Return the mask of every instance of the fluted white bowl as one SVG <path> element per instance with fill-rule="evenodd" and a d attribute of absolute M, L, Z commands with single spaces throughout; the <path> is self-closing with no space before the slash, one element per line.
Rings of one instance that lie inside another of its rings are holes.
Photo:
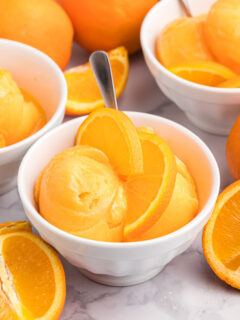
<path fill-rule="evenodd" d="M 62 72 L 53 60 L 43 53 L 36 49 L 27 45 L 13 41 L 4 39 L 0 39 L 0 69 L 4 69 L 10 72 L 13 78 L 17 83 L 19 87 L 24 89 L 33 95 L 39 102 L 45 111 L 47 118 L 47 124 L 36 133 L 17 143 L 0 149 L 0 194 L 7 192 L 16 186 L 18 169 L 21 161 L 28 148 L 39 138 L 51 129 L 55 127 L 62 122 L 64 115 L 67 96 L 67 86 Z"/>
<path fill-rule="evenodd" d="M 240 89 L 231 89 L 210 87 L 197 84 L 183 79 L 170 72 L 157 60 L 155 52 L 156 39 L 167 24 L 186 15 L 179 0 L 164 0 L 157 3 L 147 14 L 142 24 L 141 31 L 141 44 L 146 63 L 149 69 L 163 93 L 179 107 L 195 125 L 201 129 L 214 134 L 224 135 L 228 134 L 237 116 L 240 112 Z M 213 1 L 208 1 L 194 1 L 194 5 L 197 13 L 207 13 Z"/>
<path fill-rule="evenodd" d="M 167 141 L 177 156 L 185 162 L 196 182 L 200 203 L 199 214 L 189 223 L 177 231 L 162 237 L 151 240 L 131 243 L 117 243 L 103 242 L 81 238 L 67 233 L 57 228 L 45 220 L 38 212 L 33 195 L 34 185 L 41 171 L 55 154 L 73 145 L 75 136 L 78 128 L 86 117 L 81 117 L 63 124 L 57 128 L 48 133 L 33 145 L 24 157 L 20 167 L 18 179 L 18 189 L 25 212 L 30 221 L 44 239 L 54 247 L 69 262 L 80 269 L 83 274 L 98 282 L 110 285 L 122 286 L 140 283 L 152 277 L 161 271 L 163 267 L 179 254 L 186 250 L 192 243 L 210 216 L 219 191 L 219 170 L 213 155 L 206 145 L 194 134 L 182 126 L 169 120 L 160 117 L 142 113 L 132 112 L 126 112 L 136 126 L 150 126 L 162 137 Z"/>

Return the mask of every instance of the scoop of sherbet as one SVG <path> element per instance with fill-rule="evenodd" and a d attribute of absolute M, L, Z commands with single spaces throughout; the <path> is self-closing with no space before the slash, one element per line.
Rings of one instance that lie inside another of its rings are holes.
<path fill-rule="evenodd" d="M 195 17 L 186 17 L 175 20 L 166 26 L 160 34 L 157 39 L 156 44 L 156 54 L 159 61 L 167 68 L 192 61 L 205 60 L 210 61 L 214 60 L 212 55 L 205 42 L 204 26 L 206 17 L 205 15 Z"/>
<path fill-rule="evenodd" d="M 207 16 L 205 27 L 205 34 L 208 45 L 214 55 L 219 62 L 225 65 L 238 74 L 240 71 L 240 34 L 239 30 L 240 12 L 240 0 L 222 0 L 220 1 L 216 1 L 212 6 Z"/>
<path fill-rule="evenodd" d="M 168 234 L 177 230 L 182 227 L 189 222 L 196 216 L 198 209 L 198 198 L 195 183 L 186 166 L 181 160 L 176 157 L 176 162 L 178 171 L 177 175 L 174 189 L 172 197 L 168 206 L 160 218 L 148 231 L 141 235 L 141 237 L 137 240 L 146 240 L 156 238 Z"/>
<path fill-rule="evenodd" d="M 3 137 L 6 145 L 8 145 L 16 142 L 18 134 L 19 125 L 22 121 L 24 105 L 24 100 L 20 90 L 15 82 L 12 78 L 9 72 L 0 69 L 0 133 Z"/>
<path fill-rule="evenodd" d="M 88 146 L 76 146 L 65 150 L 56 155 L 43 170 L 36 184 L 35 191 L 35 198 L 38 204 L 40 213 L 45 219 L 55 226 L 67 232 L 82 237 L 102 241 L 108 241 L 117 242 L 122 241 L 124 218 L 127 205 L 124 189 L 119 179 L 113 170 L 106 155 L 99 150 Z"/>
<path fill-rule="evenodd" d="M 25 102 L 24 97 L 21 91 L 14 80 L 12 78 L 9 72 L 4 70 L 0 69 L 0 136 L 2 137 L 2 141 L 4 141 L 4 146 L 13 144 L 22 140 L 41 128 L 43 125 L 45 120 L 38 107 L 32 102 Z"/>

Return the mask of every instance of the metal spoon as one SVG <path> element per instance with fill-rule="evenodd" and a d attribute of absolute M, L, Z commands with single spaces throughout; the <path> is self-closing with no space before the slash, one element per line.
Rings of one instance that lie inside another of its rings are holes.
<path fill-rule="evenodd" d="M 89 60 L 100 90 L 102 96 L 106 107 L 116 109 L 118 110 L 117 101 L 115 91 L 112 74 L 111 68 L 108 56 L 106 52 L 104 51 L 96 51 L 91 54 L 91 55 Z"/>
<path fill-rule="evenodd" d="M 187 16 L 192 17 L 200 15 L 205 14 L 210 11 L 211 6 L 217 1 L 215 0 L 179 0 L 182 5 L 183 9 L 184 9 Z"/>
<path fill-rule="evenodd" d="M 180 0 L 181 3 L 184 9 L 186 14 L 188 17 L 192 17 L 193 15 L 191 11 L 189 1 L 187 0 Z"/>

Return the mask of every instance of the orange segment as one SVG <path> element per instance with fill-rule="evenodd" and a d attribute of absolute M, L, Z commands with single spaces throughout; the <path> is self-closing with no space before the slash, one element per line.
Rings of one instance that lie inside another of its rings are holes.
<path fill-rule="evenodd" d="M 181 160 L 176 157 L 177 171 L 176 179 L 173 193 L 169 204 L 160 218 L 150 229 L 143 233 L 139 236 L 138 240 L 144 240 L 153 239 L 170 233 L 175 231 L 179 229 L 188 223 L 196 216 L 198 209 L 198 198 L 195 183 L 186 166 Z"/>
<path fill-rule="evenodd" d="M 104 103 L 94 75 L 89 63 L 75 67 L 65 72 L 65 78 L 67 83 L 68 89 L 68 97 L 66 107 L 66 113 L 73 115 L 80 115 L 89 113 L 95 109 L 100 107 L 104 107 Z M 112 70 L 116 93 L 116 96 L 119 97 L 125 87 L 127 81 L 129 65 L 127 50 L 123 47 L 120 47 L 108 52 Z"/>
<path fill-rule="evenodd" d="M 240 88 L 240 76 L 236 76 L 219 84 L 218 87 L 223 88 Z"/>
<path fill-rule="evenodd" d="M 122 112 L 116 110 L 105 108 L 101 108 L 91 113 L 79 127 L 75 140 L 75 145 L 88 145 L 96 148 L 104 152 L 110 160 L 111 164 L 118 174 L 123 176 L 130 175 L 142 172 L 143 168 L 143 162 L 141 144 L 137 131 L 130 119 Z"/>
<path fill-rule="evenodd" d="M 210 266 L 219 278 L 235 288 L 240 289 L 240 239 L 239 235 L 240 225 L 240 181 L 236 181 L 236 182 L 227 187 L 218 197 L 214 210 L 204 230 L 202 243 L 205 256 Z"/>
<path fill-rule="evenodd" d="M 2 258 L 0 262 L 0 280 L 2 284 L 0 291 L 0 316 L 1 320 L 17 319 L 34 320 L 57 320 L 60 316 L 64 304 L 65 296 L 65 278 L 63 269 L 60 261 L 55 251 L 37 236 L 27 231 L 17 231 L 4 234 L 0 236 L 0 250 Z M 4 305 L 7 306 L 5 310 L 1 307 Z"/>
<path fill-rule="evenodd" d="M 213 60 L 212 54 L 210 52 L 205 43 L 204 32 L 203 27 L 205 22 L 206 16 L 202 15 L 202 16 L 191 18 L 187 17 L 178 19 L 169 24 L 165 28 L 159 36 L 156 43 L 156 54 L 159 61 L 167 68 L 174 65 L 179 64 L 183 64 L 189 61 L 202 60 Z"/>
<path fill-rule="evenodd" d="M 10 232 L 16 231 L 23 230 L 31 232 L 32 230 L 31 224 L 29 222 L 25 221 L 13 221 L 9 222 L 8 222 L 0 224 L 0 235 L 3 234 Z"/>
<path fill-rule="evenodd" d="M 157 135 L 149 133 L 139 130 L 139 134 L 143 152 L 143 158 L 144 168 L 143 173 L 127 178 L 125 185 L 128 207 L 126 215 L 126 223 L 124 233 L 125 241 L 133 241 L 137 239 L 140 234 L 148 230 L 159 219 L 169 203 L 173 192 L 177 171 L 175 157 L 167 143 Z"/>
<path fill-rule="evenodd" d="M 218 63 L 210 61 L 197 61 L 195 62 L 189 62 L 181 65 L 177 65 L 169 68 L 168 70 L 180 77 L 186 80 L 196 83 L 208 86 L 217 86 L 222 82 L 231 78 L 235 76 L 235 75 L 231 70 L 224 66 Z"/>

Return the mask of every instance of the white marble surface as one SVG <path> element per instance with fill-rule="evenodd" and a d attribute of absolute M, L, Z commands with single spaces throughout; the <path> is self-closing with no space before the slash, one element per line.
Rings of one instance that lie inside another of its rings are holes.
<path fill-rule="evenodd" d="M 135 286 L 123 288 L 117 288 L 100 285 L 89 280 L 82 276 L 78 270 L 63 260 L 67 282 L 67 298 L 61 320 L 161 320 L 232 320 L 239 319 L 240 309 L 240 299 L 239 292 L 226 285 L 215 276 L 207 264 L 202 252 L 201 237 L 200 235 L 189 250 L 177 257 L 157 276 L 148 282 Z M 153 113 L 176 121 L 187 127 L 201 137 L 207 144 L 213 152 L 219 165 L 221 173 L 221 188 L 232 182 L 226 166 L 225 157 L 225 148 L 226 138 L 205 133 L 193 126 L 181 111 L 161 94 L 149 73 L 140 54 L 131 58 L 131 64 L 129 80 L 125 91 L 119 100 L 119 104 L 126 110 L 154 110 Z M 23 209 L 16 189 L 0 197 L 0 222 L 25 219 Z M 75 47 L 70 65 L 79 64 L 87 60 L 87 54 Z"/>

